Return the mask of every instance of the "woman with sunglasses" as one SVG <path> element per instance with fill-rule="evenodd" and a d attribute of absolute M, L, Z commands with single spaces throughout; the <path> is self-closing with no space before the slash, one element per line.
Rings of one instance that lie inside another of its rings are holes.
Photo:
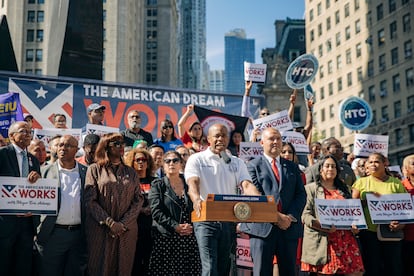
<path fill-rule="evenodd" d="M 157 178 L 152 175 L 154 168 L 154 164 L 152 156 L 147 150 L 140 148 L 134 148 L 129 152 L 125 159 L 125 164 L 134 168 L 138 175 L 140 182 L 140 186 L 144 201 L 141 211 L 138 217 L 138 238 L 136 248 L 134 266 L 132 275 L 147 275 L 149 267 L 149 261 L 153 243 L 151 235 L 152 219 L 151 212 L 148 199 L 148 195 L 150 190 L 151 182 Z"/>
<path fill-rule="evenodd" d="M 154 232 L 154 244 L 150 260 L 150 264 L 149 275 L 200 275 L 201 271 L 201 265 L 198 248 L 190 218 L 190 215 L 193 208 L 192 203 L 188 196 L 188 187 L 182 174 L 180 174 L 182 163 L 181 155 L 175 151 L 165 152 L 163 169 L 166 175 L 162 178 L 154 180 L 151 185 L 151 189 L 149 194 L 149 198 L 153 220 Z"/>
<path fill-rule="evenodd" d="M 173 123 L 170 120 L 166 119 L 162 121 L 161 121 L 160 125 L 161 131 L 161 137 L 158 138 L 154 140 L 154 144 L 161 145 L 164 149 L 165 153 L 166 152 L 170 150 L 175 150 L 175 148 L 179 145 L 183 145 L 183 142 L 175 136 L 175 132 Z"/>
<path fill-rule="evenodd" d="M 85 184 L 85 204 L 86 216 L 85 227 L 89 254 L 88 267 L 88 275 L 131 275 L 138 232 L 137 218 L 143 203 L 138 175 L 133 168 L 125 165 L 122 160 L 124 149 L 123 136 L 118 133 L 110 133 L 102 136 L 98 144 L 95 154 L 95 163 L 88 168 Z"/>
<path fill-rule="evenodd" d="M 203 130 L 200 122 L 196 121 L 192 123 L 187 131 L 185 131 L 185 125 L 188 119 L 194 110 L 194 104 L 187 105 L 187 109 L 180 119 L 177 124 L 178 126 L 178 134 L 184 144 L 188 148 L 192 148 L 196 152 L 202 151 L 208 148 L 208 144 L 207 139 L 203 133 Z"/>

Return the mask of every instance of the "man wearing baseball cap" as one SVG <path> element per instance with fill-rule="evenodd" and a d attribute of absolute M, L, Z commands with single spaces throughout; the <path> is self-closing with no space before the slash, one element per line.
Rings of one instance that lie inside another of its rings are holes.
<path fill-rule="evenodd" d="M 87 109 L 88 123 L 92 124 L 96 124 L 100 125 L 104 124 L 102 122 L 104 118 L 104 112 L 106 108 L 105 106 L 97 104 L 98 103 L 93 103 L 89 105 Z"/>

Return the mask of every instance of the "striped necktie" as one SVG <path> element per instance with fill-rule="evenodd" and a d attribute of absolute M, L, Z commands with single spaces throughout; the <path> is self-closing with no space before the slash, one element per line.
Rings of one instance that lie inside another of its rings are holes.
<path fill-rule="evenodd" d="M 29 168 L 27 152 L 25 151 L 23 151 L 21 152 L 22 156 L 22 175 L 20 176 L 24 177 L 27 177 L 29 173 Z"/>

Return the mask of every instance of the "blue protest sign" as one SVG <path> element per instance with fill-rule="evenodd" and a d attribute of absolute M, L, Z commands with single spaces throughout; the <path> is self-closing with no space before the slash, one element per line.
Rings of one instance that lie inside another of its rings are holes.
<path fill-rule="evenodd" d="M 339 110 L 339 117 L 343 125 L 347 128 L 351 130 L 361 130 L 369 126 L 372 120 L 372 110 L 370 106 L 366 101 L 361 98 L 357 97 L 351 97 L 344 100 L 341 104 Z"/>
<path fill-rule="evenodd" d="M 293 89 L 300 89 L 304 87 L 311 82 L 314 78 L 317 72 L 319 66 L 316 57 L 311 54 L 304 54 L 295 59 L 289 66 L 286 73 L 286 81 L 287 85 Z"/>

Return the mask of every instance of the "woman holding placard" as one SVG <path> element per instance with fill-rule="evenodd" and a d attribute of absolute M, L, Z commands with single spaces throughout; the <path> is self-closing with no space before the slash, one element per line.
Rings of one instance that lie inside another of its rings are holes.
<path fill-rule="evenodd" d="M 374 275 L 402 275 L 402 270 L 401 241 L 380 241 L 377 237 L 377 229 L 378 225 L 373 225 L 366 202 L 366 193 L 373 193 L 378 196 L 386 194 L 401 193 L 407 193 L 400 180 L 387 174 L 386 167 L 386 158 L 380 153 L 371 153 L 366 162 L 366 166 L 368 170 L 369 176 L 360 178 L 352 185 L 352 197 L 361 199 L 363 204 L 365 217 L 368 227 L 368 231 L 361 231 L 360 235 L 362 254 L 367 276 Z M 404 225 L 399 224 L 398 221 L 392 221 L 388 226 L 391 232 L 396 232 L 402 229 Z"/>
<path fill-rule="evenodd" d="M 363 276 L 364 268 L 358 244 L 353 234 L 359 233 L 357 229 L 353 227 L 351 230 L 337 230 L 333 224 L 330 229 L 322 228 L 317 213 L 317 207 L 315 203 L 315 199 L 333 199 L 338 200 L 350 199 L 351 195 L 348 188 L 338 177 L 340 165 L 332 155 L 328 155 L 323 158 L 319 166 L 320 176 L 317 181 L 306 185 L 307 201 L 302 216 L 302 221 L 304 224 L 304 232 L 302 252 L 302 271 L 307 271 L 317 273 L 320 275 L 333 275 L 338 274 Z"/>

